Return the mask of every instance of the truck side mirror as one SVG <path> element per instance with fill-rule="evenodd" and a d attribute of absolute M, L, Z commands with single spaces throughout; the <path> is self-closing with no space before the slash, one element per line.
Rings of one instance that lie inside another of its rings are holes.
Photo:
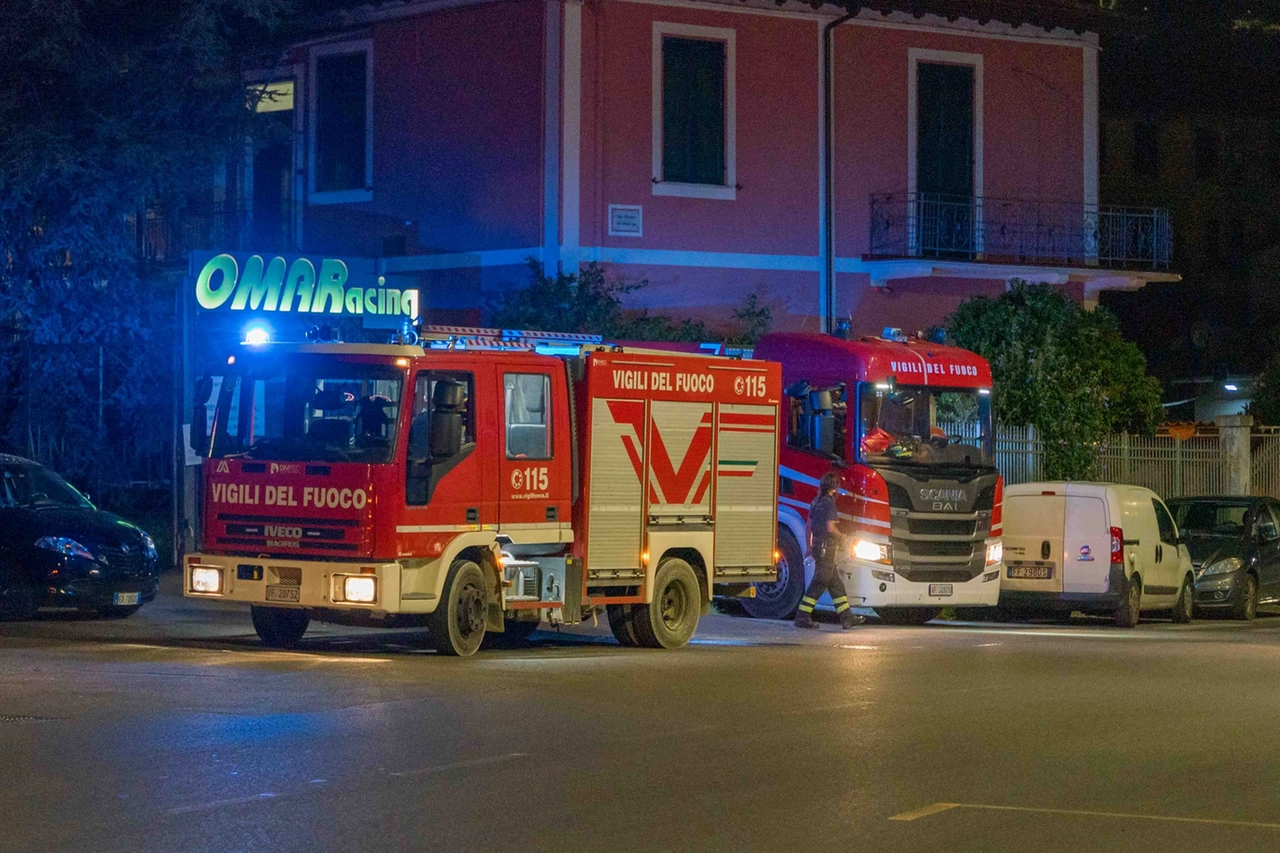
<path fill-rule="evenodd" d="M 202 455 L 208 451 L 207 418 L 207 404 L 212 392 L 213 385 L 212 378 L 208 376 L 204 376 L 197 381 L 193 395 L 193 406 L 189 437 L 190 446 L 193 451 Z"/>

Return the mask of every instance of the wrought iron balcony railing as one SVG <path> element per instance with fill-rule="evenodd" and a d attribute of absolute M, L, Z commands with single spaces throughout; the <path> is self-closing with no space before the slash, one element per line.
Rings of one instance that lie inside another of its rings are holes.
<path fill-rule="evenodd" d="M 1065 202 L 1045 202 L 904 192 L 872 194 L 869 259 L 933 259 L 1064 266 L 1094 266 L 1112 269 L 1169 269 L 1172 241 L 1169 212 L 1165 209 L 1089 205 Z"/>

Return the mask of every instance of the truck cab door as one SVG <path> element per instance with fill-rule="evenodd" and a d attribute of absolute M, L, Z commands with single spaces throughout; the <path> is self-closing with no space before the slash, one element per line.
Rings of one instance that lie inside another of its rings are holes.
<path fill-rule="evenodd" d="M 498 479 L 498 528 L 516 541 L 560 542 L 560 531 L 570 525 L 572 484 L 566 379 L 564 372 L 546 368 L 508 366 L 499 369 L 498 395 L 502 413 Z"/>
<path fill-rule="evenodd" d="M 437 556 L 441 551 L 441 544 L 462 531 L 496 523 L 491 501 L 486 509 L 484 484 L 487 480 L 485 469 L 494 452 L 492 435 L 478 429 L 479 421 L 477 388 L 482 388 L 485 377 L 472 370 L 419 370 L 414 378 L 406 463 L 403 524 L 397 525 L 402 553 L 417 556 Z M 414 459 L 414 444 L 428 449 L 422 458 Z"/>

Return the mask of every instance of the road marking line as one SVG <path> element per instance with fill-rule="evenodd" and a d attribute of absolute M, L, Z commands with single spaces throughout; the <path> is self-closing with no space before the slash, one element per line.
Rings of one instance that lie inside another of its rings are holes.
<path fill-rule="evenodd" d="M 262 800 L 275 798 L 277 794 L 269 792 L 251 796 L 212 801 L 194 805 L 178 807 L 169 809 L 170 814 L 177 815 L 209 810 L 225 807 L 262 801 Z"/>
<path fill-rule="evenodd" d="M 898 821 L 911 821 L 956 808 L 959 804 L 949 803 L 936 803 L 919 809 L 898 814 L 889 818 L 889 820 Z"/>
<path fill-rule="evenodd" d="M 929 806 L 890 817 L 892 821 L 909 821 L 958 808 L 992 811 L 1002 811 L 1071 816 L 1112 818 L 1251 828 L 1280 830 L 1280 823 L 1243 821 L 1234 820 L 1130 813 L 1122 813 L 1091 810 L 1079 810 L 980 804 L 950 803 L 936 803 Z"/>
<path fill-rule="evenodd" d="M 470 760 L 439 765 L 434 765 L 418 769 L 394 772 L 387 774 L 393 777 L 402 777 L 438 773 L 451 770 L 498 764 L 528 756 L 526 753 L 516 752 L 498 756 Z"/>

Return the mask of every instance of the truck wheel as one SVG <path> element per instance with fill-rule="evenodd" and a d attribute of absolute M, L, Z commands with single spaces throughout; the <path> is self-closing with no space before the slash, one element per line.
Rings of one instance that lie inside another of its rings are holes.
<path fill-rule="evenodd" d="M 936 618 L 941 612 L 941 608 L 876 608 L 875 611 L 881 622 L 890 625 L 915 626 L 923 625 Z"/>
<path fill-rule="evenodd" d="M 1256 617 L 1258 600 L 1258 581 L 1252 574 L 1245 574 L 1241 579 L 1241 589 L 1238 597 L 1230 612 L 1231 619 L 1250 621 Z"/>
<path fill-rule="evenodd" d="M 1194 594 L 1191 579 L 1184 579 L 1172 615 L 1173 622 L 1181 624 L 1189 623 L 1193 620 Z"/>
<path fill-rule="evenodd" d="M 1114 614 L 1114 624 L 1121 628 L 1131 628 L 1136 626 L 1140 619 L 1141 595 L 1141 579 L 1136 575 L 1129 578 L 1125 586 L 1125 599 L 1117 607 Z"/>
<path fill-rule="evenodd" d="M 694 633 L 701 613 L 701 590 L 694 571 L 685 560 L 673 558 L 663 561 L 655 574 L 653 600 L 651 604 L 633 606 L 632 621 L 639 644 L 646 647 L 671 649 L 685 645 Z"/>
<path fill-rule="evenodd" d="M 622 646 L 635 647 L 640 645 L 636 632 L 633 617 L 633 606 L 624 604 L 610 604 L 606 606 L 609 624 L 613 635 Z"/>
<path fill-rule="evenodd" d="M 741 599 L 742 605 L 748 614 L 755 618 L 766 619 L 790 619 L 794 615 L 803 595 L 805 584 L 804 554 L 793 534 L 783 525 L 778 528 L 778 544 L 779 558 L 776 565 L 777 579 L 774 583 L 755 583 L 755 597 Z"/>
<path fill-rule="evenodd" d="M 469 656 L 477 651 L 484 639 L 487 607 L 485 581 L 480 567 L 472 560 L 458 560 L 450 568 L 445 584 L 441 603 L 431 615 L 428 623 L 433 645 L 441 654 L 453 656 Z"/>
<path fill-rule="evenodd" d="M 306 631 L 311 617 L 306 610 L 252 605 L 251 610 L 251 617 L 256 632 L 265 645 L 275 648 L 294 648 Z"/>

